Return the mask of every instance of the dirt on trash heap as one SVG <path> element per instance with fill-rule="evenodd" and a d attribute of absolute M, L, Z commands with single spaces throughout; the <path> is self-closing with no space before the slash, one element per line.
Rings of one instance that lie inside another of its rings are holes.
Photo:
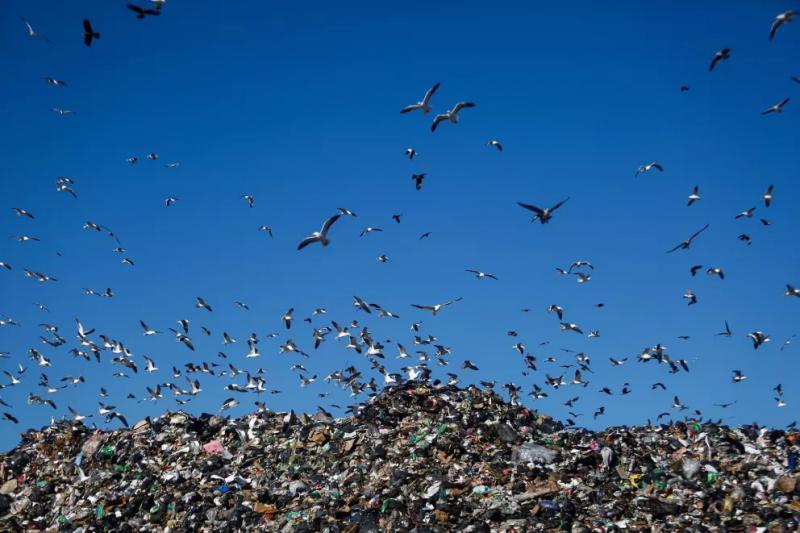
<path fill-rule="evenodd" d="M 265 411 L 233 419 L 172 413 L 138 423 L 131 430 L 97 431 L 78 423 L 61 422 L 41 430 L 22 433 L 20 446 L 1 456 L 0 469 L 0 531 L 320 531 L 325 532 L 460 531 L 796 531 L 800 520 L 800 485 L 797 471 L 798 433 L 754 427 L 732 428 L 701 422 L 639 427 L 617 427 L 598 432 L 570 428 L 527 408 L 505 402 L 496 392 L 474 388 L 440 387 L 411 383 L 385 390 L 357 408 L 352 416 L 335 420 L 323 412 L 310 416 Z"/>

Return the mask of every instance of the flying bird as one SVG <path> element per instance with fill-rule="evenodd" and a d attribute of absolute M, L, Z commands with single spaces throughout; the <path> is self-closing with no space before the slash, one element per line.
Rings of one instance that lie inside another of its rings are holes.
<path fill-rule="evenodd" d="M 440 122 L 447 121 L 454 124 L 458 123 L 459 119 L 458 113 L 463 109 L 475 107 L 475 104 L 471 102 L 458 102 L 454 107 L 443 114 L 436 115 L 431 126 L 431 130 L 432 132 L 436 130 Z"/>
<path fill-rule="evenodd" d="M 160 15 L 160 10 L 158 9 L 144 8 L 134 4 L 127 4 L 127 8 L 135 13 L 137 19 L 144 19 L 148 15 L 152 16 L 156 16 Z"/>
<path fill-rule="evenodd" d="M 426 177 L 426 173 L 423 173 L 419 174 L 412 174 L 411 179 L 415 182 L 415 186 L 416 190 L 420 190 L 422 189 L 423 181 Z"/>
<path fill-rule="evenodd" d="M 498 279 L 495 275 L 471 269 L 467 269 L 464 271 L 468 272 L 473 273 L 477 279 L 492 278 L 490 279 L 498 280 Z"/>
<path fill-rule="evenodd" d="M 84 44 L 88 47 L 92 45 L 93 39 L 100 39 L 100 33 L 96 32 L 92 27 L 90 21 L 87 19 L 83 19 Z"/>
<path fill-rule="evenodd" d="M 44 35 L 34 30 L 30 23 L 27 19 L 23 18 L 23 21 L 26 27 L 29 37 L 38 38 L 48 43 L 52 42 Z"/>
<path fill-rule="evenodd" d="M 65 81 L 50 77 L 46 77 L 44 78 L 43 78 L 47 83 L 51 85 L 58 86 L 67 87 L 68 85 Z"/>
<path fill-rule="evenodd" d="M 771 42 L 774 38 L 778 29 L 785 23 L 790 23 L 793 19 L 796 13 L 790 9 L 789 11 L 784 12 L 777 15 L 771 26 L 769 35 L 769 39 Z"/>
<path fill-rule="evenodd" d="M 203 308 L 210 312 L 214 311 L 213 310 L 209 304 L 207 304 L 203 298 L 199 296 L 196 297 L 196 302 L 195 307 L 198 308 Z"/>
<path fill-rule="evenodd" d="M 787 97 L 782 100 L 773 106 L 769 107 L 762 111 L 762 115 L 766 115 L 772 113 L 783 113 L 783 108 L 791 99 Z"/>
<path fill-rule="evenodd" d="M 767 189 L 765 193 L 763 194 L 761 198 L 764 202 L 765 203 L 765 207 L 769 208 L 771 204 L 773 197 L 773 193 L 774 187 L 771 183 Z"/>
<path fill-rule="evenodd" d="M 328 246 L 330 242 L 327 236 L 331 226 L 340 218 L 341 214 L 337 214 L 325 220 L 320 231 L 314 232 L 308 237 L 302 240 L 298 246 L 298 251 L 313 243 L 319 242 L 324 247 Z"/>
<path fill-rule="evenodd" d="M 416 150 L 410 147 L 405 150 L 405 154 L 410 160 L 414 160 L 413 159 L 417 154 Z"/>
<path fill-rule="evenodd" d="M 687 239 L 666 252 L 667 253 L 671 253 L 680 249 L 689 249 L 694 239 L 696 238 L 704 231 L 710 226 L 707 223 L 705 226 L 693 234 Z"/>
<path fill-rule="evenodd" d="M 545 209 L 542 209 L 536 206 L 530 204 L 526 204 L 518 201 L 517 204 L 522 207 L 530 211 L 534 212 L 534 216 L 531 218 L 531 222 L 535 222 L 538 218 L 541 224 L 548 223 L 554 212 L 571 198 L 567 197 L 553 206 Z"/>
<path fill-rule="evenodd" d="M 486 143 L 488 147 L 489 146 L 493 146 L 498 149 L 497 150 L 502 152 L 503 148 L 500 142 L 496 140 L 490 140 Z"/>
<path fill-rule="evenodd" d="M 410 112 L 418 109 L 422 110 L 423 114 L 428 114 L 432 109 L 430 105 L 430 100 L 441 84 L 437 82 L 426 92 L 422 100 L 414 104 L 409 105 L 403 108 L 400 112 L 402 114 Z"/>
<path fill-rule="evenodd" d="M 724 48 L 716 53 L 710 64 L 709 68 L 709 72 L 714 70 L 715 66 L 721 61 L 729 59 L 730 55 L 730 48 Z"/>
<path fill-rule="evenodd" d="M 656 162 L 651 162 L 651 163 L 639 166 L 634 176 L 638 176 L 639 174 L 648 172 L 654 169 L 659 170 L 657 171 L 663 172 L 664 168 L 660 163 Z"/>
<path fill-rule="evenodd" d="M 68 109 L 64 109 L 56 107 L 54 107 L 50 110 L 60 115 L 62 117 L 76 114 L 76 112 Z"/>
<path fill-rule="evenodd" d="M 688 202 L 687 206 L 691 206 L 695 202 L 701 199 L 701 197 L 699 194 L 699 188 L 698 186 L 694 186 L 692 193 L 688 196 Z"/>
<path fill-rule="evenodd" d="M 425 305 L 411 304 L 411 306 L 418 309 L 431 311 L 434 316 L 440 311 L 444 308 L 462 300 L 463 298 L 459 297 L 453 300 L 433 305 Z"/>

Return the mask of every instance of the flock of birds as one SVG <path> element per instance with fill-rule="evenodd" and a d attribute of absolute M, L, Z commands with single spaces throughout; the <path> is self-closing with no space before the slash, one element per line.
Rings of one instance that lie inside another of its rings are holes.
<path fill-rule="evenodd" d="M 444 379 L 433 379 L 433 366 L 446 367 L 452 364 L 452 349 L 428 332 L 424 333 L 422 320 L 411 323 L 408 343 L 380 340 L 356 318 L 346 321 L 328 319 L 326 308 L 316 307 L 300 320 L 310 328 L 302 342 L 292 340 L 299 337 L 295 307 L 276 318 L 277 330 L 261 336 L 254 332 L 244 339 L 247 349 L 234 356 L 220 350 L 212 361 L 187 362 L 182 368 L 143 354 L 135 354 L 126 341 L 98 332 L 76 318 L 69 334 L 61 324 L 41 323 L 37 347 L 29 347 L 27 357 L 41 370 L 37 382 L 23 360 L 2 371 L 7 378 L 0 390 L 31 382 L 35 388 L 27 394 L 27 404 L 43 406 L 58 414 L 57 392 L 68 387 L 87 387 L 87 379 L 78 372 L 66 373 L 52 380 L 48 373 L 54 368 L 68 366 L 62 357 L 56 364 L 44 351 L 63 350 L 81 362 L 114 365 L 113 379 L 123 380 L 141 372 L 158 377 L 138 396 L 129 393 L 124 399 L 156 402 L 169 395 L 182 406 L 210 387 L 212 377 L 226 382 L 211 389 L 231 393 L 218 408 L 221 413 L 239 405 L 242 395 L 280 394 L 281 390 L 269 387 L 264 368 L 239 369 L 242 364 L 260 357 L 265 341 L 278 338 L 278 353 L 300 357 L 290 368 L 297 373 L 299 387 L 305 388 L 318 381 L 310 354 L 324 343 L 338 345 L 343 352 L 359 354 L 368 362 L 369 370 L 350 365 L 325 376 L 323 380 L 349 391 L 356 398 L 411 380 L 457 384 L 462 377 L 450 370 Z M 514 403 L 524 394 L 535 400 L 548 397 L 548 390 L 571 386 L 586 389 L 591 383 L 585 376 L 593 373 L 591 357 L 585 353 L 572 353 L 573 361 L 565 364 L 552 356 L 534 355 L 518 338 L 520 333 L 508 330 L 507 335 L 515 340 L 512 348 L 521 358 L 526 378 L 544 369 L 544 381 L 526 392 L 518 384 L 479 380 L 483 387 L 504 389 Z M 170 334 L 183 349 L 193 353 L 217 336 L 225 350 L 232 350 L 240 340 L 227 331 L 215 332 L 197 323 L 199 318 L 178 318 L 168 332 L 153 328 L 143 319 L 139 321 L 143 338 Z M 639 362 L 662 365 L 668 375 L 691 371 L 687 359 L 669 355 L 666 345 L 658 343 L 626 358 L 608 357 L 611 367 L 621 367 L 631 358 Z M 341 217 L 358 218 L 356 213 L 342 206 L 323 221 L 322 226 L 296 245 L 299 251 L 313 245 L 330 246 Z M 128 426 L 127 418 L 114 404 L 123 399 L 113 381 L 103 383 L 98 392 L 98 418 Z M 355 313 L 361 316 L 400 320 L 399 313 L 355 295 L 352 302 Z M 530 221 L 548 225 L 569 200 L 569 196 L 547 208 L 520 201 L 518 206 L 532 215 Z M 600 337 L 600 331 L 585 329 L 567 319 L 562 305 L 552 304 L 542 311 L 557 316 L 562 333 Z M 442 123 L 459 124 L 460 112 L 477 107 L 472 101 L 460 101 L 443 113 L 435 114 L 430 129 L 435 133 Z M 112 229 L 88 220 L 83 229 L 108 235 L 117 246 L 113 249 L 125 266 L 135 269 L 135 264 Z M 595 266 L 590 262 L 582 260 L 556 271 L 583 284 L 591 281 Z M 433 100 L 441 84 L 437 83 L 426 92 L 421 100 L 400 109 L 401 114 L 418 112 L 425 116 L 433 112 Z M 438 303 L 409 304 L 414 310 L 436 316 L 462 301 L 460 297 Z M 147 6 L 130 4 L 126 7 L 139 19 L 161 15 L 165 2 L 158 0 Z M 71 178 L 57 177 L 55 189 L 79 202 L 77 183 Z M 687 250 L 710 228 L 709 223 L 665 252 L 672 253 Z M 83 41 L 88 48 L 102 37 L 87 18 L 83 22 Z M 770 41 L 779 29 L 794 19 L 794 11 L 778 14 L 769 30 Z M 692 277 L 704 270 L 708 276 L 726 279 L 722 267 L 694 265 L 689 272 Z M 56 276 L 23 268 L 23 275 L 43 284 L 59 282 Z M 658 414 L 657 421 L 690 409 L 674 394 L 671 409 Z M 570 409 L 567 425 L 575 425 L 582 414 L 573 410 L 581 396 L 572 396 L 563 404 Z M 746 332 L 755 350 L 772 340 L 763 331 Z M 713 55 L 709 72 L 730 59 L 732 50 L 726 48 Z M 196 295 L 195 313 L 213 313 L 216 304 Z M 666 171 L 663 164 L 656 161 L 639 166 L 634 175 Z M 114 298 L 113 289 L 82 288 L 86 295 L 101 298 Z M 11 212 L 35 226 L 36 216 L 27 208 L 13 207 Z M 396 373 L 387 368 L 386 360 L 390 347 L 403 366 Z M 11 405 L 0 397 L 4 420 L 19 423 Z M 473 268 L 465 271 L 479 280 L 499 281 L 496 275 Z M 83 414 L 67 405 L 68 417 L 75 421 L 89 421 L 95 414 Z M 766 211 L 772 205 L 774 188 L 770 184 L 760 199 Z M 50 43 L 49 39 L 24 20 L 29 37 Z M 786 98 L 762 112 L 766 114 L 782 113 L 790 99 Z M 779 383 L 773 390 L 777 407 L 785 407 L 783 386 Z M 466 359 L 457 364 L 463 372 L 478 372 L 478 365 Z M 21 245 L 40 241 L 35 235 L 25 233 L 14 237 Z M 800 288 L 786 283 L 785 297 L 800 298 Z M 697 185 L 688 196 L 689 208 L 702 199 Z M 416 190 L 422 190 L 426 173 L 411 175 Z M 740 383 L 748 378 L 740 369 L 732 369 L 732 383 Z M 67 81 L 45 76 L 46 83 L 58 87 L 68 87 Z M 247 194 L 240 196 L 250 210 L 257 206 L 254 195 Z M 12 317 L 0 318 L 0 328 L 19 326 Z M 697 294 L 688 289 L 683 296 L 691 306 L 697 303 Z M 754 217 L 755 205 L 734 216 L 738 219 Z M 76 114 L 71 109 L 52 108 L 61 118 Z M 607 408 L 603 404 L 591 410 L 595 419 L 605 414 Z M 359 234 L 363 237 L 383 229 L 369 226 Z M 170 196 L 163 201 L 168 209 L 181 199 Z M 654 390 L 668 390 L 665 383 L 658 381 L 649 386 Z M 632 393 L 631 383 L 623 383 L 619 395 Z M 493 139 L 485 144 L 502 152 L 501 142 Z M 15 271 L 15 266 L 0 260 L 0 270 Z M 610 386 L 601 386 L 599 392 L 609 396 L 616 393 Z M 728 322 L 718 336 L 733 337 Z M 752 238 L 743 232 L 737 239 L 750 246 Z M 406 148 L 405 155 L 412 160 L 417 154 L 415 148 Z M 155 151 L 142 157 L 155 162 L 160 156 Z M 246 312 L 250 308 L 246 302 L 234 301 L 235 305 Z M 254 400 L 257 410 L 267 410 L 265 401 Z M 263 225 L 258 229 L 271 237 L 273 228 Z M 736 401 L 713 404 L 724 409 L 734 405 Z M 136 166 L 139 156 L 130 156 L 126 163 Z M 0 357 L 11 360 L 12 354 L 0 351 Z M 782 343 L 781 350 L 789 346 L 794 336 Z M 177 168 L 179 162 L 166 163 L 167 168 Z M 382 254 L 377 261 L 386 262 L 389 256 Z M 394 222 L 401 223 L 401 215 L 393 215 Z M 43 311 L 48 311 L 46 304 L 35 304 Z M 318 392 L 321 399 L 332 393 Z M 761 224 L 769 225 L 769 221 L 761 217 Z M 692 416 L 703 416 L 698 409 Z M 335 403 L 328 407 L 343 408 Z M 420 239 L 431 236 L 428 231 Z"/>

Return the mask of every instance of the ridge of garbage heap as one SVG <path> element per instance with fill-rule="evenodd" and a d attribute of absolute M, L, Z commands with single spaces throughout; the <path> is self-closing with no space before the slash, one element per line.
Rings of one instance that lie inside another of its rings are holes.
<path fill-rule="evenodd" d="M 797 469 L 798 433 L 751 426 L 732 428 L 696 420 L 660 426 L 615 427 L 599 432 L 571 428 L 523 406 L 507 403 L 495 391 L 475 388 L 437 387 L 412 383 L 387 389 L 356 407 L 348 417 L 336 419 L 322 411 L 312 416 L 266 411 L 235 418 L 172 412 L 136 423 L 130 430 L 97 431 L 80 423 L 64 422 L 22 434 L 20 444 L 0 459 L 0 531 L 280 531 L 284 532 L 489 531 L 797 531 L 800 518 L 800 486 Z"/>

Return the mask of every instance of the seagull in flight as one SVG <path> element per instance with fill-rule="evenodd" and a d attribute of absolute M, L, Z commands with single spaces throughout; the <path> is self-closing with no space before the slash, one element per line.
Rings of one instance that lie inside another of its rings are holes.
<path fill-rule="evenodd" d="M 701 199 L 701 197 L 699 194 L 699 186 L 695 185 L 692 192 L 688 197 L 688 202 L 687 206 L 691 206 L 695 202 Z"/>
<path fill-rule="evenodd" d="M 56 107 L 55 107 L 50 110 L 56 113 L 57 113 L 62 117 L 76 114 L 76 112 L 68 109 L 64 109 Z"/>
<path fill-rule="evenodd" d="M 651 171 L 653 168 L 663 173 L 663 167 L 660 163 L 656 162 L 651 162 L 651 163 L 639 166 L 636 172 L 635 176 L 638 176 L 639 174 Z"/>
<path fill-rule="evenodd" d="M 403 108 L 399 113 L 403 114 L 419 109 L 422 110 L 423 114 L 428 114 L 432 109 L 430 105 L 430 101 L 432 97 L 440 86 L 440 83 L 437 82 L 426 92 L 422 100 L 414 104 L 409 105 Z"/>
<path fill-rule="evenodd" d="M 420 174 L 413 174 L 411 177 L 412 180 L 414 180 L 416 190 L 420 190 L 422 189 L 423 181 L 426 177 L 426 173 L 422 173 Z"/>
<path fill-rule="evenodd" d="M 771 340 L 769 336 L 764 333 L 760 331 L 757 331 L 746 334 L 748 335 L 746 336 L 752 340 L 754 349 L 758 349 L 758 347 L 765 343 L 769 342 Z"/>
<path fill-rule="evenodd" d="M 416 150 L 410 147 L 405 150 L 405 154 L 410 160 L 414 160 L 413 159 L 417 154 Z"/>
<path fill-rule="evenodd" d="M 785 23 L 790 23 L 793 19 L 796 14 L 794 11 L 790 10 L 777 15 L 770 28 L 769 39 L 771 42 L 774 38 L 778 29 Z"/>
<path fill-rule="evenodd" d="M 442 114 L 438 114 L 434 119 L 431 128 L 431 132 L 435 131 L 439 123 L 444 121 L 448 121 L 454 124 L 458 123 L 459 119 L 458 114 L 462 109 L 475 107 L 475 103 L 462 101 L 457 103 L 452 109 Z"/>
<path fill-rule="evenodd" d="M 773 193 L 774 187 L 771 183 L 767 189 L 765 193 L 763 194 L 761 198 L 764 202 L 765 203 L 765 207 L 770 207 L 773 197 Z"/>
<path fill-rule="evenodd" d="M 710 64 L 709 68 L 709 72 L 714 70 L 715 66 L 721 61 L 729 59 L 730 55 L 730 48 L 724 48 L 716 53 Z"/>
<path fill-rule="evenodd" d="M 530 204 L 526 204 L 518 201 L 517 204 L 522 207 L 530 211 L 534 212 L 534 216 L 531 218 L 531 222 L 535 222 L 538 218 L 541 224 L 548 223 L 554 212 L 570 199 L 570 197 L 568 197 L 549 208 L 542 209 L 536 206 Z"/>
<path fill-rule="evenodd" d="M 52 42 L 44 35 L 34 30 L 30 23 L 27 19 L 23 18 L 23 21 L 27 29 L 29 37 L 38 38 L 48 43 Z"/>
<path fill-rule="evenodd" d="M 468 272 L 473 273 L 477 279 L 492 278 L 490 279 L 498 280 L 498 279 L 495 275 L 476 270 L 471 269 L 467 269 L 464 271 Z"/>
<path fill-rule="evenodd" d="M 704 231 L 710 226 L 707 223 L 705 226 L 693 234 L 686 240 L 680 243 L 670 250 L 665 253 L 671 253 L 680 249 L 689 249 L 694 239 L 696 238 Z"/>
<path fill-rule="evenodd" d="M 459 297 L 453 300 L 433 305 L 425 305 L 411 304 L 411 306 L 418 309 L 431 311 L 434 316 L 440 311 L 444 308 L 462 300 L 463 298 Z"/>
<path fill-rule="evenodd" d="M 35 218 L 30 212 L 24 209 L 17 207 L 13 207 L 12 209 L 18 217 L 23 216 L 25 216 L 31 219 Z"/>
<path fill-rule="evenodd" d="M 341 216 L 341 214 L 337 214 L 325 220 L 320 231 L 314 232 L 308 237 L 302 240 L 298 246 L 298 251 L 313 243 L 318 242 L 325 248 L 330 242 L 327 235 L 330 228 Z"/>
<path fill-rule="evenodd" d="M 250 208 L 254 207 L 255 200 L 254 196 L 249 194 L 246 194 L 241 196 L 241 198 L 247 201 Z"/>
<path fill-rule="evenodd" d="M 373 232 L 382 232 L 383 230 L 379 228 L 370 226 L 366 228 L 360 233 L 361 238 L 362 237 Z"/>
<path fill-rule="evenodd" d="M 762 115 L 766 115 L 772 113 L 783 113 L 783 108 L 791 99 L 787 97 L 782 100 L 776 104 L 762 111 Z"/>
<path fill-rule="evenodd" d="M 489 146 L 493 146 L 498 149 L 497 150 L 502 152 L 503 148 L 500 142 L 496 140 L 490 140 L 486 143 L 488 147 Z"/>
<path fill-rule="evenodd" d="M 43 78 L 47 83 L 51 85 L 67 87 L 68 85 L 65 81 L 50 77 L 47 77 Z"/>

